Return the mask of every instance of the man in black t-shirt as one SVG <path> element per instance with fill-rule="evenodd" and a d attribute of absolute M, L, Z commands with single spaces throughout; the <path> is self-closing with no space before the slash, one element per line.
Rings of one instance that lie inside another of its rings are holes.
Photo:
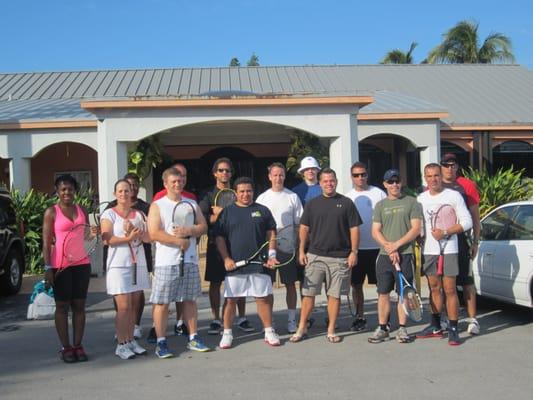
<path fill-rule="evenodd" d="M 340 294 L 347 294 L 349 290 L 351 269 L 357 264 L 357 255 L 359 240 L 359 226 L 363 223 L 353 202 L 348 198 L 336 192 L 337 180 L 335 172 L 329 168 L 325 168 L 320 172 L 319 181 L 322 191 L 322 195 L 311 200 L 305 205 L 304 212 L 300 222 L 300 230 L 299 259 L 301 264 L 305 266 L 305 279 L 303 283 L 301 312 L 298 330 L 289 340 L 297 343 L 306 337 L 307 323 L 308 318 L 313 309 L 316 295 L 320 295 L 322 283 L 326 281 L 326 293 L 328 297 L 328 319 L 327 338 L 330 343 L 337 343 L 341 341 L 341 337 L 335 334 L 335 326 L 340 308 Z"/>
<path fill-rule="evenodd" d="M 251 179 L 246 177 L 240 177 L 234 184 L 237 199 L 235 203 L 225 208 L 218 217 L 214 231 L 218 250 L 223 260 L 226 271 L 226 276 L 224 282 L 225 291 L 224 295 L 227 302 L 224 312 L 224 329 L 219 348 L 224 349 L 231 348 L 233 339 L 232 325 L 238 298 L 255 297 L 257 306 L 257 312 L 263 324 L 265 333 L 265 342 L 272 346 L 280 346 L 280 341 L 278 336 L 272 327 L 272 313 L 268 296 L 272 294 L 272 284 L 270 276 L 264 273 L 262 264 L 248 263 L 240 269 L 236 269 L 236 263 L 251 257 L 260 249 L 262 245 L 268 243 L 268 256 L 264 264 L 267 268 L 271 268 L 278 263 L 276 259 L 276 244 L 275 240 L 276 224 L 272 215 L 268 208 L 253 201 L 253 183 Z"/>
<path fill-rule="evenodd" d="M 226 273 L 223 260 L 221 259 L 215 244 L 215 237 L 213 231 L 216 222 L 223 208 L 214 206 L 214 201 L 216 196 L 220 190 L 231 188 L 231 180 L 233 169 L 231 161 L 227 158 L 219 158 L 213 163 L 212 172 L 216 182 L 214 186 L 202 196 L 199 206 L 208 224 L 208 240 L 206 252 L 206 261 L 205 280 L 209 282 L 209 298 L 213 319 L 208 330 L 208 334 L 217 335 L 222 331 L 222 325 L 220 313 L 220 292 L 221 286 L 224 281 Z M 254 332 L 254 328 L 245 315 L 246 298 L 240 298 L 237 305 L 239 317 L 237 324 L 240 329 L 245 332 Z M 222 308 L 224 311 L 225 304 Z"/>

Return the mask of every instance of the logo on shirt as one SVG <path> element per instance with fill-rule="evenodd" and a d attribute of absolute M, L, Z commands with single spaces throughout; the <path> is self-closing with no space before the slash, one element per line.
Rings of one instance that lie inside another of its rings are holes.
<path fill-rule="evenodd" d="M 342 204 L 338 203 L 340 204 L 336 204 L 337 209 L 338 208 L 342 208 Z"/>
<path fill-rule="evenodd" d="M 260 218 L 261 216 L 261 212 L 259 211 L 255 211 L 251 213 L 251 217 L 254 218 Z"/>

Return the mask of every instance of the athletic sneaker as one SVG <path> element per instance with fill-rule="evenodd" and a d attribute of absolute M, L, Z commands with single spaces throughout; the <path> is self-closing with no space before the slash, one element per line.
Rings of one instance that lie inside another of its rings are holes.
<path fill-rule="evenodd" d="M 133 335 L 135 339 L 141 339 L 143 334 L 141 326 L 135 324 L 134 331 Z"/>
<path fill-rule="evenodd" d="M 210 348 L 205 345 L 198 335 L 195 335 L 192 339 L 188 341 L 187 348 L 190 350 L 201 352 L 207 352 L 211 350 Z"/>
<path fill-rule="evenodd" d="M 380 343 L 386 340 L 388 340 L 389 336 L 389 332 L 387 330 L 383 330 L 379 325 L 368 339 L 369 344 L 370 343 Z"/>
<path fill-rule="evenodd" d="M 210 324 L 208 331 L 208 334 L 211 335 L 218 335 L 221 331 L 222 329 L 222 325 L 221 321 L 217 320 L 213 320 Z"/>
<path fill-rule="evenodd" d="M 189 336 L 189 332 L 187 327 L 185 323 L 181 323 L 183 324 L 176 324 L 174 327 L 174 329 L 175 335 L 179 336 L 181 335 L 185 336 Z"/>
<path fill-rule="evenodd" d="M 255 329 L 251 324 L 246 318 L 243 318 L 239 320 L 238 325 L 239 329 L 240 329 L 245 332 L 253 332 Z"/>
<path fill-rule="evenodd" d="M 86 354 L 82 345 L 77 346 L 73 347 L 73 351 L 77 361 L 82 362 L 88 361 L 88 358 Z"/>
<path fill-rule="evenodd" d="M 432 325 L 429 325 L 420 332 L 416 334 L 416 338 L 420 339 L 431 338 L 442 338 L 443 336 L 443 332 L 441 328 L 436 327 Z"/>
<path fill-rule="evenodd" d="M 287 326 L 287 332 L 291 334 L 296 333 L 297 329 L 297 324 L 295 320 L 289 320 Z"/>
<path fill-rule="evenodd" d="M 62 348 L 59 352 L 60 359 L 66 363 L 73 363 L 77 361 L 73 348 L 69 346 L 70 347 Z"/>
<path fill-rule="evenodd" d="M 147 354 L 147 350 L 138 344 L 138 343 L 135 339 L 128 343 L 128 344 L 131 351 L 137 355 L 145 355 Z"/>
<path fill-rule="evenodd" d="M 456 346 L 461 344 L 461 342 L 458 331 L 457 327 L 450 327 L 452 326 L 448 327 L 448 344 L 452 346 Z"/>
<path fill-rule="evenodd" d="M 366 319 L 362 318 L 356 318 L 353 322 L 350 329 L 357 332 L 365 330 L 367 325 L 366 326 L 367 322 Z"/>
<path fill-rule="evenodd" d="M 469 322 L 467 329 L 467 332 L 471 335 L 478 335 L 480 332 L 480 327 L 479 323 L 476 318 L 471 318 L 470 317 Z"/>
<path fill-rule="evenodd" d="M 280 340 L 278 335 L 273 329 L 269 331 L 265 331 L 265 336 L 264 338 L 265 342 L 271 346 L 280 346 Z"/>
<path fill-rule="evenodd" d="M 135 358 L 135 353 L 130 349 L 129 344 L 118 344 L 116 348 L 115 355 L 124 360 L 131 359 Z"/>
<path fill-rule="evenodd" d="M 147 339 L 147 342 L 150 343 L 155 344 L 157 341 L 157 337 L 155 329 L 155 327 L 152 327 L 149 332 Z"/>
<path fill-rule="evenodd" d="M 408 333 L 405 327 L 400 327 L 396 335 L 396 338 L 397 342 L 402 343 L 407 343 L 411 342 L 411 338 Z"/>
<path fill-rule="evenodd" d="M 229 333 L 223 333 L 222 336 L 219 346 L 222 349 L 228 349 L 232 347 L 233 335 Z"/>
<path fill-rule="evenodd" d="M 158 341 L 155 351 L 156 356 L 161 359 L 163 359 L 170 358 L 174 356 L 173 353 L 170 352 L 168 348 L 167 341 L 163 340 L 159 342 Z"/>

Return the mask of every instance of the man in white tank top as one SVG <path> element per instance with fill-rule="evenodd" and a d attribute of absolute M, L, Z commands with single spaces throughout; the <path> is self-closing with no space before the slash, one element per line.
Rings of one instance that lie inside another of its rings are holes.
<path fill-rule="evenodd" d="M 209 351 L 197 335 L 197 312 L 196 299 L 201 293 L 200 280 L 198 268 L 198 256 L 196 246 L 196 238 L 207 232 L 207 224 L 195 201 L 183 198 L 181 195 L 185 182 L 181 173 L 173 167 L 163 171 L 163 182 L 167 192 L 166 196 L 152 203 L 148 218 L 148 229 L 151 239 L 156 242 L 156 253 L 152 286 L 152 291 L 150 300 L 153 305 L 153 316 L 157 338 L 156 355 L 160 358 L 168 358 L 174 356 L 168 349 L 165 333 L 167 326 L 169 304 L 178 301 L 183 303 L 183 309 L 184 319 L 190 331 L 188 349 L 198 351 Z M 173 216 L 174 207 L 181 201 L 186 201 L 194 208 L 196 215 L 196 223 L 189 227 L 174 227 Z M 184 257 L 184 267 L 182 276 L 179 266 L 181 257 Z"/>

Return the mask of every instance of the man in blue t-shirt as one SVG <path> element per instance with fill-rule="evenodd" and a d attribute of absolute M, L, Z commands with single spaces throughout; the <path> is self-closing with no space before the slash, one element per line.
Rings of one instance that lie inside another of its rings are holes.
<path fill-rule="evenodd" d="M 298 172 L 302 177 L 304 181 L 292 188 L 292 190 L 298 195 L 303 207 L 306 202 L 320 195 L 322 192 L 317 178 L 320 167 L 317 161 L 314 157 L 309 156 L 302 159 L 300 165 Z"/>
<path fill-rule="evenodd" d="M 270 306 L 269 297 L 272 293 L 272 284 L 270 276 L 264 273 L 263 265 L 270 268 L 279 263 L 276 259 L 276 243 L 275 239 L 276 225 L 274 218 L 268 208 L 253 201 L 254 194 L 253 181 L 247 177 L 240 177 L 235 182 L 236 202 L 223 209 L 216 222 L 214 232 L 216 239 L 216 244 L 226 270 L 226 276 L 224 282 L 224 295 L 227 301 L 223 317 L 224 330 L 219 346 L 222 350 L 232 347 L 233 334 L 231 329 L 235 313 L 235 307 L 239 298 L 246 297 L 255 297 L 257 306 L 257 312 L 263 324 L 265 333 L 265 342 L 272 346 L 280 346 L 279 337 L 272 327 L 272 311 Z M 267 255 L 265 263 L 252 263 L 247 260 L 260 250 L 264 243 Z M 241 261 L 245 265 L 237 269 Z"/>

